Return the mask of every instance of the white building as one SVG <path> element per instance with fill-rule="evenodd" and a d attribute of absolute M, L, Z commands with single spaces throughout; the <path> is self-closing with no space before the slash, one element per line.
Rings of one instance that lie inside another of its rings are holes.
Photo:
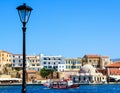
<path fill-rule="evenodd" d="M 29 70 L 33 70 L 40 71 L 41 67 L 40 62 L 40 56 L 27 56 L 26 58 L 27 66 L 28 71 Z"/>
<path fill-rule="evenodd" d="M 41 66 L 40 65 L 40 56 L 26 56 L 26 69 L 29 70 L 35 70 L 39 71 Z M 12 59 L 12 67 L 15 68 L 21 68 L 22 70 L 23 62 L 23 55 L 21 54 L 13 54 Z"/>
<path fill-rule="evenodd" d="M 65 69 L 65 64 L 58 64 L 58 72 L 64 71 Z"/>
<path fill-rule="evenodd" d="M 51 69 L 53 69 L 57 71 L 61 71 L 62 70 L 63 71 L 65 67 L 64 64 L 65 64 L 64 61 L 64 57 L 60 56 L 62 55 L 58 56 L 48 56 L 41 54 L 40 57 L 41 64 L 42 68 Z"/>
<path fill-rule="evenodd" d="M 13 54 L 12 57 L 12 67 L 15 68 L 22 68 L 23 62 L 23 58 L 22 54 Z"/>
<path fill-rule="evenodd" d="M 80 70 L 80 73 L 77 75 L 72 76 L 73 81 L 76 83 L 101 83 L 106 82 L 106 76 L 101 73 L 97 72 L 96 71 L 96 70 L 93 66 L 89 64 L 85 64 Z"/>

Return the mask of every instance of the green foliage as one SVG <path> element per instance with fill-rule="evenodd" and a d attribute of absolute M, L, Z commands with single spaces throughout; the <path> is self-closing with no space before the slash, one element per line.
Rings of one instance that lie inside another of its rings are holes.
<path fill-rule="evenodd" d="M 53 74 L 54 70 L 42 68 L 40 72 L 41 76 L 44 78 L 50 75 L 51 74 Z"/>

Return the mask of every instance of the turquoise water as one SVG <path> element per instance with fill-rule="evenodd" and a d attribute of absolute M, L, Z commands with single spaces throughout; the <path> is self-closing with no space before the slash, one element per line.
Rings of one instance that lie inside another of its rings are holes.
<path fill-rule="evenodd" d="M 116 85 L 118 84 L 111 85 L 113 84 L 109 84 L 105 85 L 82 85 L 78 88 L 72 89 L 58 89 L 60 90 L 56 89 L 50 89 L 40 85 L 35 85 L 27 86 L 27 93 L 120 93 L 120 84 Z M 0 93 L 21 93 L 21 86 L 0 86 Z"/>

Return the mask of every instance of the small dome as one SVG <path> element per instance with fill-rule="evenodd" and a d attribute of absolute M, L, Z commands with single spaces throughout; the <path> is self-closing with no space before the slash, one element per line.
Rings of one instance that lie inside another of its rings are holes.
<path fill-rule="evenodd" d="M 88 64 L 86 64 L 80 69 L 80 73 L 95 73 L 95 69 L 92 65 Z"/>

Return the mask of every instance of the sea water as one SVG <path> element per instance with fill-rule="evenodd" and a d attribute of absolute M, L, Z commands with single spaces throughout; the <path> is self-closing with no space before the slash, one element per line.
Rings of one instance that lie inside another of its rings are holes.
<path fill-rule="evenodd" d="M 26 93 L 120 93 L 120 84 L 104 84 L 102 85 L 82 85 L 78 88 L 70 89 L 53 89 L 47 88 L 41 85 L 30 85 L 26 87 L 27 91 Z M 0 93 L 22 93 L 21 91 L 22 87 L 20 86 L 0 86 Z"/>

